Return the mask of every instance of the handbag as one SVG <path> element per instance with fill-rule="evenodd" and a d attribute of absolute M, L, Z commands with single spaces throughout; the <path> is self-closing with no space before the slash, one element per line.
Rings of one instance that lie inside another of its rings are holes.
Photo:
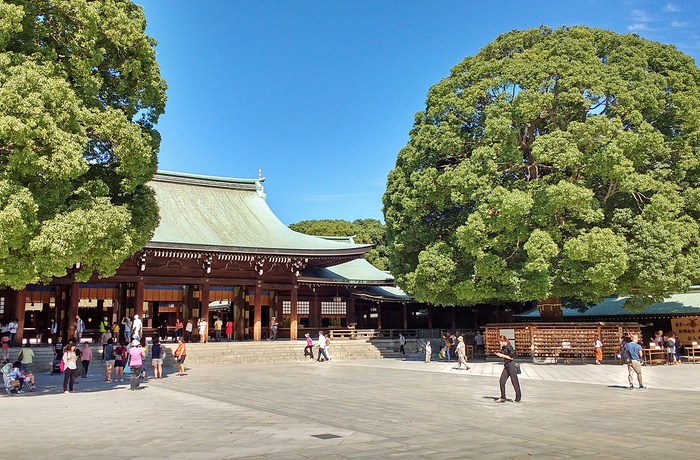
<path fill-rule="evenodd" d="M 62 360 L 60 360 L 59 368 L 61 372 L 64 372 L 65 370 L 65 362 Z"/>
<path fill-rule="evenodd" d="M 516 374 L 521 374 L 521 368 L 519 363 L 517 363 L 515 364 L 516 370 Z"/>
<path fill-rule="evenodd" d="M 127 360 L 123 369 L 123 373 L 128 374 L 132 373 L 131 372 L 131 369 L 129 365 L 130 361 L 130 356 Z"/>

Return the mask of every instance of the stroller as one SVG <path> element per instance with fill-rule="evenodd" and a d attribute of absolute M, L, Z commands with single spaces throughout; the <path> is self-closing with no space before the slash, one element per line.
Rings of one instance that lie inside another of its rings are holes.
<path fill-rule="evenodd" d="M 3 382 L 8 395 L 25 393 L 24 392 L 25 383 L 30 392 L 36 391 L 36 386 L 33 386 L 24 373 L 20 372 L 18 368 L 14 368 L 11 363 L 6 363 L 0 370 Z"/>
<path fill-rule="evenodd" d="M 50 375 L 62 374 L 60 367 L 61 360 L 59 359 L 54 359 L 52 362 L 52 370 Z"/>

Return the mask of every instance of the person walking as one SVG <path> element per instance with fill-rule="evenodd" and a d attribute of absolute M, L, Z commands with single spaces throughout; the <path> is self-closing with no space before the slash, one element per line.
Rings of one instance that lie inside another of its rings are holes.
<path fill-rule="evenodd" d="M 643 385 L 642 378 L 642 364 L 643 356 L 642 347 L 638 342 L 639 339 L 637 334 L 633 334 L 631 337 L 631 342 L 627 343 L 622 352 L 623 362 L 626 361 L 628 368 L 628 379 L 630 390 L 634 390 L 633 379 L 633 375 L 636 374 L 640 390 L 647 388 Z"/>
<path fill-rule="evenodd" d="M 499 338 L 499 343 L 501 348 L 500 352 L 495 352 L 495 355 L 503 359 L 504 361 L 504 367 L 499 381 L 500 389 L 500 398 L 495 401 L 499 403 L 504 403 L 506 400 L 506 395 L 505 386 L 508 379 L 510 379 L 515 391 L 515 402 L 519 404 L 522 400 L 521 390 L 517 374 L 518 370 L 515 361 L 515 351 L 513 347 L 505 336 L 501 335 Z"/>
<path fill-rule="evenodd" d="M 93 357 L 93 353 L 92 350 L 87 342 L 85 342 L 81 351 L 82 369 L 82 373 L 80 377 L 87 378 L 88 369 L 90 364 Z M 106 343 L 105 346 L 106 348 Z"/>
<path fill-rule="evenodd" d="M 318 345 L 319 347 L 317 361 L 319 362 L 323 361 L 321 359 L 322 355 L 326 363 L 329 360 L 325 350 L 326 346 L 326 338 L 321 330 L 320 332 L 319 330 L 318 341 Z"/>
<path fill-rule="evenodd" d="M 594 341 L 595 357 L 595 361 L 597 365 L 601 365 L 602 364 L 603 356 L 603 345 L 601 340 L 599 336 L 596 336 L 595 340 Z"/>
<path fill-rule="evenodd" d="M 64 376 L 63 381 L 63 390 L 65 394 L 73 392 L 74 388 L 75 375 L 77 367 L 77 356 L 75 352 L 75 344 L 69 343 L 63 350 L 62 359 L 64 369 L 63 372 Z"/>
<path fill-rule="evenodd" d="M 230 341 L 232 340 L 233 328 L 233 322 L 229 319 L 226 324 L 226 330 L 225 332 L 227 336 L 227 340 Z"/>
<path fill-rule="evenodd" d="M 82 319 L 81 319 L 79 315 L 76 315 L 76 323 L 75 336 L 77 340 L 77 343 L 80 343 L 83 334 L 85 329 L 85 325 Z"/>
<path fill-rule="evenodd" d="M 312 359 L 314 358 L 313 351 L 313 341 L 308 333 L 305 333 L 306 345 L 304 349 L 304 357 L 308 356 Z"/>
<path fill-rule="evenodd" d="M 26 342 L 25 346 L 19 354 L 18 359 L 21 363 L 21 370 L 27 373 L 31 373 L 30 369 L 32 362 L 33 364 L 34 353 L 32 349 L 29 341 Z"/>
<path fill-rule="evenodd" d="M 175 358 L 178 365 L 178 376 L 182 376 L 186 375 L 185 370 L 185 365 L 184 365 L 187 353 L 185 343 L 182 337 L 177 337 L 178 346 L 174 354 Z"/>
<path fill-rule="evenodd" d="M 131 326 L 131 332 L 132 340 L 140 341 L 142 334 L 143 324 L 138 314 L 135 314 Z"/>
<path fill-rule="evenodd" d="M 102 360 L 104 360 L 105 347 L 106 347 L 107 342 L 111 337 L 110 323 L 108 319 L 105 315 L 99 325 L 100 339 L 100 343 L 102 346 Z"/>
<path fill-rule="evenodd" d="M 405 347 L 406 341 L 405 336 L 401 333 L 399 333 L 399 337 L 400 353 L 405 356 Z"/>
<path fill-rule="evenodd" d="M 461 365 L 464 364 L 465 370 L 469 370 L 470 368 L 467 363 L 466 348 L 463 336 L 459 336 L 457 339 L 456 352 L 458 359 L 458 365 L 455 369 L 461 369 Z"/>
<path fill-rule="evenodd" d="M 431 361 L 432 352 L 432 348 L 431 344 L 429 340 L 427 340 L 425 346 L 425 362 L 428 363 Z"/>
<path fill-rule="evenodd" d="M 132 339 L 131 346 L 128 351 L 128 364 L 131 370 L 130 381 L 130 390 L 133 391 L 138 390 L 140 385 L 141 373 L 145 351 L 142 347 L 140 341 L 136 339 Z"/>
<path fill-rule="evenodd" d="M 326 340 L 325 349 L 325 354 L 328 360 L 328 361 L 332 361 L 332 357 L 330 351 L 330 347 L 331 341 L 328 333 L 327 333 L 325 334 L 324 335 Z"/>
<path fill-rule="evenodd" d="M 18 318 L 14 318 L 14 320 L 9 323 L 7 328 L 10 335 L 9 341 L 9 345 L 10 347 L 14 347 L 15 343 L 15 339 L 18 332 L 19 328 Z"/>

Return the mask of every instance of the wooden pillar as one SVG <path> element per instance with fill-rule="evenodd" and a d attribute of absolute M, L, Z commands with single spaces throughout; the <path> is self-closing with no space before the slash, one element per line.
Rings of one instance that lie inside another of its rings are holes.
<path fill-rule="evenodd" d="M 135 298 L 134 313 L 139 315 L 140 318 L 143 318 L 144 289 L 144 283 L 143 279 L 139 279 L 135 284 Z"/>
<path fill-rule="evenodd" d="M 403 328 L 404 330 L 408 329 L 408 322 L 407 305 L 406 303 L 402 303 L 402 310 Z"/>
<path fill-rule="evenodd" d="M 318 294 L 314 288 L 313 294 L 313 298 L 310 303 L 309 318 L 310 327 L 316 329 L 320 329 L 322 325 L 321 313 L 320 302 L 319 304 Z"/>
<path fill-rule="evenodd" d="M 261 318 L 262 296 L 262 281 L 258 280 L 255 287 L 254 304 L 254 322 L 253 341 L 262 341 L 261 330 Z"/>
<path fill-rule="evenodd" d="M 433 309 L 432 305 L 428 305 L 428 329 L 432 329 L 433 327 L 433 320 L 432 322 L 433 314 Z"/>
<path fill-rule="evenodd" d="M 13 319 L 17 317 L 18 328 L 17 333 L 15 339 L 14 345 L 21 346 L 22 342 L 25 322 L 26 296 L 26 289 L 21 289 L 23 290 L 16 291 L 15 295 L 14 310 L 14 315 Z"/>
<path fill-rule="evenodd" d="M 456 307 L 452 305 L 450 315 L 451 313 L 451 329 L 456 329 Z"/>
<path fill-rule="evenodd" d="M 347 325 L 349 326 L 352 324 L 357 324 L 356 309 L 355 298 L 350 296 L 349 302 L 346 303 L 346 313 Z"/>
<path fill-rule="evenodd" d="M 298 315 L 297 311 L 298 295 L 298 287 L 296 284 L 292 286 L 290 293 L 290 302 L 291 306 L 290 317 L 290 340 L 297 340 L 298 336 Z"/>
<path fill-rule="evenodd" d="M 208 343 L 210 324 L 209 316 L 210 292 L 210 285 L 207 279 L 201 286 L 201 312 L 200 317 L 206 319 L 206 327 L 204 341 Z"/>
<path fill-rule="evenodd" d="M 377 329 L 381 330 L 382 328 L 382 306 L 381 302 L 377 302 L 376 304 L 377 312 Z"/>
<path fill-rule="evenodd" d="M 235 287 L 234 290 L 234 306 L 235 304 L 234 313 L 235 314 L 236 307 L 238 310 L 238 317 L 234 317 L 234 337 L 240 340 L 243 339 L 246 326 L 246 312 L 245 303 L 244 299 L 245 289 L 241 287 Z"/>
<path fill-rule="evenodd" d="M 70 291 L 67 323 L 68 321 L 67 337 L 64 343 L 66 343 L 75 336 L 76 328 L 76 317 L 78 314 L 78 309 L 80 297 L 80 284 L 75 282 L 70 286 Z"/>

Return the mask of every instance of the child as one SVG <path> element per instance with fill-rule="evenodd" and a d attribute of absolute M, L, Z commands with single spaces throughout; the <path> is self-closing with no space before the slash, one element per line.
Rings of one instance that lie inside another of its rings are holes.
<path fill-rule="evenodd" d="M 425 350 L 425 362 L 427 363 L 431 361 L 432 348 L 431 345 L 430 341 L 426 341 Z"/>

